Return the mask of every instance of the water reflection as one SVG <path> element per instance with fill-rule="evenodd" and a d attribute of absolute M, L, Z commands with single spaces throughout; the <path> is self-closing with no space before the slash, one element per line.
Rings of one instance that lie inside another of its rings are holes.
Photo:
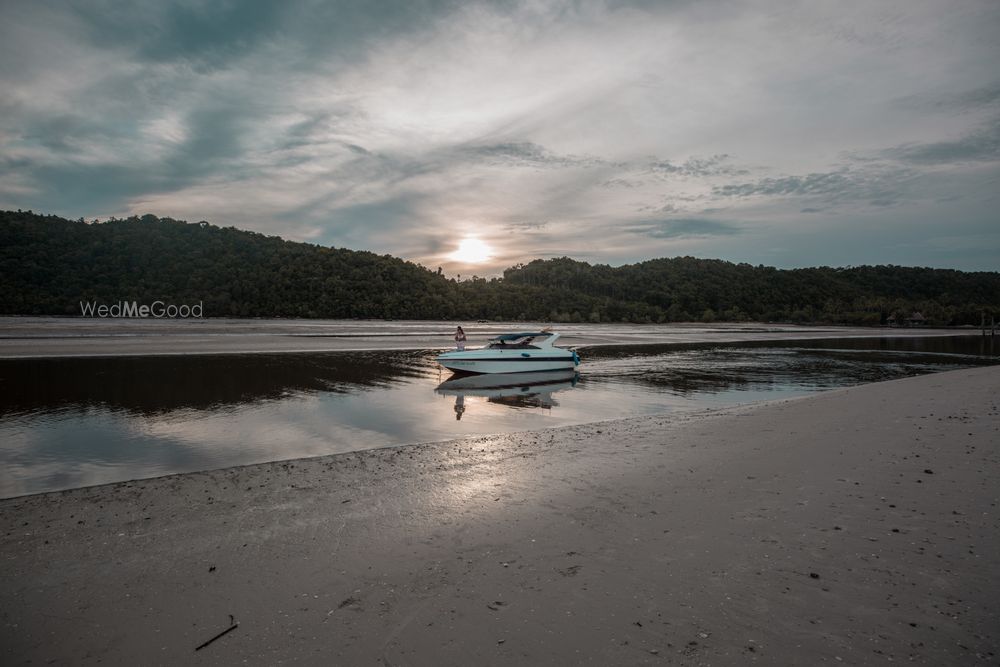
<path fill-rule="evenodd" d="M 456 420 L 460 420 L 466 409 L 465 398 L 470 397 L 486 398 L 490 403 L 516 408 L 539 409 L 549 409 L 559 405 L 552 394 L 575 387 L 579 378 L 576 370 L 567 370 L 486 375 L 455 375 L 438 385 L 435 391 L 442 396 L 455 396 L 454 411 L 456 415 Z"/>
<path fill-rule="evenodd" d="M 0 418 L 40 412 L 53 412 L 97 407 L 147 416 L 161 415 L 181 410 L 211 411 L 283 399 L 297 395 L 327 392 L 342 394 L 385 387 L 438 372 L 430 353 L 411 351 L 313 354 L 189 356 L 185 357 L 128 357 L 7 360 L 0 362 Z"/>
<path fill-rule="evenodd" d="M 794 396 L 821 389 L 997 362 L 993 341 L 972 336 L 950 339 L 848 339 L 740 344 L 590 348 L 583 350 L 580 372 L 453 377 L 435 364 L 433 351 L 353 352 L 310 354 L 0 360 L 0 497 L 181 472 L 372 448 L 402 443 L 446 440 L 465 436 L 547 428 L 569 424 Z"/>
<path fill-rule="evenodd" d="M 880 381 L 967 366 L 995 363 L 996 351 L 991 340 L 972 335 L 934 338 L 839 339 L 820 341 L 750 342 L 728 345 L 708 345 L 700 344 L 630 347 L 605 347 L 588 350 L 584 372 L 584 382 L 643 386 L 683 397 L 739 392 L 755 392 L 792 387 L 809 390 L 817 390 Z"/>

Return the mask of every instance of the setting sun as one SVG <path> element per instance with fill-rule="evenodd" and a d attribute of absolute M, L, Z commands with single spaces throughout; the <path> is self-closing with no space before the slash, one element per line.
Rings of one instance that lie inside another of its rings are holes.
<path fill-rule="evenodd" d="M 480 239 L 472 237 L 464 238 L 459 244 L 458 248 L 449 255 L 450 259 L 457 262 L 468 263 L 478 263 L 483 262 L 489 259 L 493 256 L 493 251 L 491 247 Z"/>

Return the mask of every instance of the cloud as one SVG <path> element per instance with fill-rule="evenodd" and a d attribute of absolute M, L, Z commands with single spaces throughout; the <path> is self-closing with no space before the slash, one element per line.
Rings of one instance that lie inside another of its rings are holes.
<path fill-rule="evenodd" d="M 458 157 L 463 157 L 475 162 L 482 162 L 486 164 L 508 166 L 549 167 L 586 167 L 604 164 L 603 160 L 593 157 L 569 155 L 558 155 L 533 142 L 507 142 L 488 145 L 473 145 L 465 146 L 456 151 Z"/>
<path fill-rule="evenodd" d="M 364 243 L 372 235 L 370 230 L 374 229 L 381 234 L 391 235 L 407 227 L 421 215 L 420 210 L 424 197 L 418 193 L 335 208 L 324 216 L 325 239 L 357 249 L 366 250 Z"/>
<path fill-rule="evenodd" d="M 258 48 L 279 36 L 283 15 L 282 4 L 260 0 L 240 3 L 152 3 L 106 2 L 74 9 L 87 30 L 93 44 L 119 44 L 132 50 L 135 58 L 152 63 L 186 62 L 198 67 L 220 67 Z"/>
<path fill-rule="evenodd" d="M 386 0 L 377 6 L 336 0 L 321 3 L 304 1 L 276 3 L 265 0 L 248 0 L 236 3 L 192 0 L 184 2 L 134 2 L 127 0 L 97 0 L 83 5 L 66 4 L 60 7 L 62 13 L 72 17 L 79 35 L 95 48 L 127 52 L 133 61 L 152 65 L 183 64 L 201 73 L 227 67 L 263 52 L 276 56 L 279 67 L 292 60 L 297 67 L 308 67 L 322 57 L 349 60 L 363 56 L 370 41 L 420 29 L 455 7 L 455 2 L 407 2 L 403 0 Z"/>
<path fill-rule="evenodd" d="M 969 162 L 1000 162 L 1000 116 L 997 116 L 988 124 L 955 140 L 904 144 L 884 150 L 882 156 L 907 163 L 930 165 L 945 165 Z"/>
<path fill-rule="evenodd" d="M 917 174 L 911 170 L 887 164 L 871 164 L 856 166 L 845 166 L 832 171 L 776 177 L 768 177 L 749 182 L 721 185 L 713 187 L 713 194 L 723 197 L 747 198 L 751 197 L 796 198 L 824 202 L 828 205 L 867 202 L 872 205 L 885 206 L 911 193 L 910 182 Z M 814 205 L 803 212 L 814 212 L 818 210 Z"/>
<path fill-rule="evenodd" d="M 667 220 L 644 223 L 632 227 L 634 231 L 655 239 L 669 239 L 699 237 L 724 236 L 735 235 L 741 233 L 740 228 L 734 224 L 707 219 L 681 219 Z"/>
<path fill-rule="evenodd" d="M 648 171 L 657 174 L 667 176 L 694 177 L 703 177 L 725 175 L 741 175 L 750 173 L 748 169 L 736 167 L 725 163 L 732 157 L 726 154 L 707 157 L 691 157 L 682 163 L 678 164 L 665 160 L 651 162 L 648 167 Z"/>
<path fill-rule="evenodd" d="M 906 96 L 894 101 L 899 107 L 931 112 L 959 112 L 966 113 L 1000 105 L 1000 80 L 986 85 L 958 92 L 942 93 L 933 93 L 925 92 Z"/>
<path fill-rule="evenodd" d="M 831 264 L 857 246 L 846 238 L 859 215 L 909 245 L 886 247 L 883 260 L 900 263 L 938 251 L 942 262 L 961 262 L 960 245 L 922 246 L 910 221 L 932 209 L 960 238 L 996 210 L 999 84 L 995 72 L 1000 6 L 988 0 L 969 0 L 959 11 L 944 0 L 827 6 L 797 3 L 570 1 L 315 3 L 124 2 L 107 0 L 89 4 L 6 2 L 0 46 L 0 206 L 88 217 L 145 213 L 230 224 L 284 237 L 399 254 L 435 267 L 458 235 L 472 230 L 498 247 L 497 262 L 555 254 L 618 263 L 681 250 L 765 262 L 789 234 L 806 227 L 824 242 Z M 968 266 L 984 266 L 983 256 L 966 251 Z"/>
<path fill-rule="evenodd" d="M 748 197 L 757 195 L 772 196 L 807 195 L 840 196 L 852 189 L 858 180 L 849 170 L 845 169 L 834 172 L 813 173 L 802 176 L 790 176 L 761 179 L 755 182 L 718 186 L 712 190 L 720 196 Z"/>

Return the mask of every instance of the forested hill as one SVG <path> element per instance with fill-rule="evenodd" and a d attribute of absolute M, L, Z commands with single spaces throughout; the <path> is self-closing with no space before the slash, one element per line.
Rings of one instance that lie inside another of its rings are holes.
<path fill-rule="evenodd" d="M 502 278 L 457 281 L 412 263 L 386 255 L 292 242 L 247 231 L 145 216 L 94 224 L 25 212 L 0 212 L 0 314 L 80 315 L 80 301 L 204 303 L 204 316 L 438 319 L 511 319 L 569 321 L 683 321 L 744 320 L 881 324 L 894 314 L 903 318 L 920 311 L 932 324 L 979 324 L 982 311 L 1000 316 L 1000 273 L 960 271 L 890 266 L 785 270 L 687 257 L 655 260 L 619 267 L 587 264 L 566 258 L 535 261 L 506 270 Z"/>
<path fill-rule="evenodd" d="M 655 309 L 650 315 L 655 321 L 662 313 L 666 321 L 746 320 L 870 324 L 884 324 L 892 315 L 904 319 L 918 312 L 931 323 L 942 325 L 979 324 L 983 313 L 1000 315 L 1000 273 L 891 266 L 825 267 L 787 270 L 714 260 L 686 257 L 655 260 L 619 267 L 593 266 L 566 258 L 536 261 L 504 271 L 506 285 L 549 285 L 577 291 L 615 303 L 644 304 Z"/>
<path fill-rule="evenodd" d="M 93 224 L 21 212 L 1 212 L 0 217 L 0 280 L 5 287 L 0 297 L 0 312 L 7 314 L 80 314 L 80 301 L 118 302 L 136 300 L 147 303 L 159 299 L 180 303 L 203 302 L 205 316 L 364 317 L 420 318 L 447 312 L 455 298 L 455 286 L 444 278 L 419 266 L 391 256 L 291 242 L 253 232 L 156 217 L 152 215 Z"/>

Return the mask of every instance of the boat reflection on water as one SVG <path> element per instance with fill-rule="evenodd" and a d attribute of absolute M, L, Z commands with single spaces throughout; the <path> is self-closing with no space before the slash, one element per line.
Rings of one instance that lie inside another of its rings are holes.
<path fill-rule="evenodd" d="M 571 369 L 554 371 L 496 374 L 457 374 L 440 384 L 435 391 L 442 396 L 454 396 L 456 419 L 460 420 L 466 409 L 465 402 L 466 397 L 486 398 L 489 402 L 516 408 L 550 409 L 559 405 L 552 395 L 556 392 L 573 388 L 579 379 L 577 371 Z"/>

